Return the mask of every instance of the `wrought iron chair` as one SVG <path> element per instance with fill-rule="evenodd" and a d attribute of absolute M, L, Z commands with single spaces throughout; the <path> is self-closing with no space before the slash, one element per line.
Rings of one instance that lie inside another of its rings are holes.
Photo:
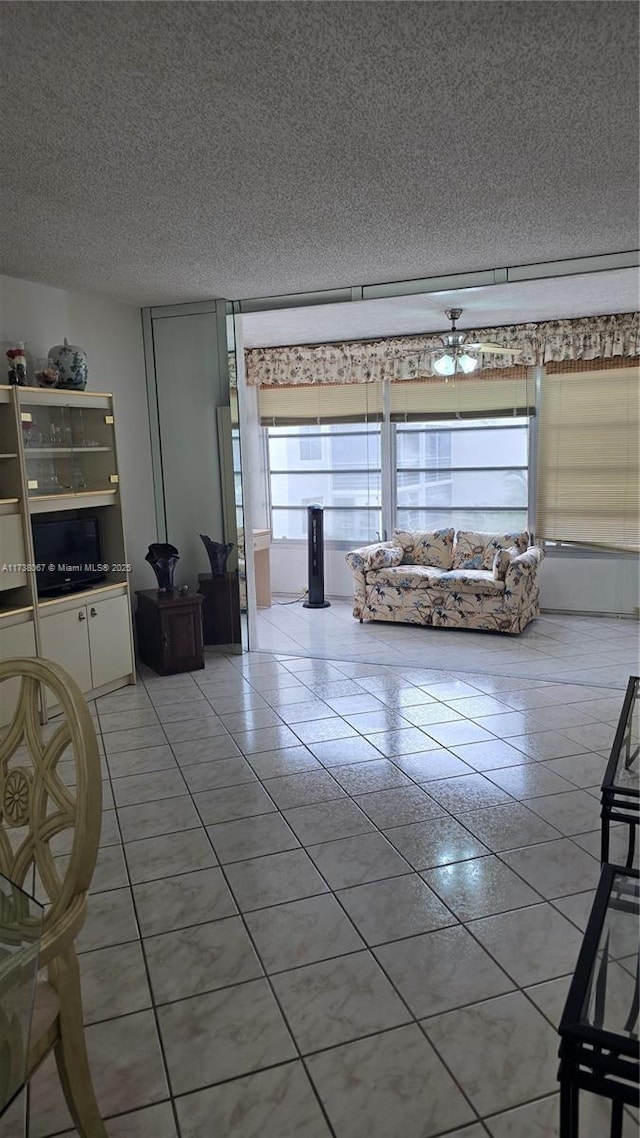
<path fill-rule="evenodd" d="M 85 700 L 75 680 L 58 665 L 45 660 L 21 658 L 0 662 L 0 683 L 13 678 L 20 682 L 11 724 L 0 729 L 0 873 L 30 893 L 36 891 L 45 903 L 38 967 L 47 973 L 37 983 L 27 1061 L 27 1079 L 31 1076 L 53 1048 L 60 1080 L 74 1125 L 82 1138 L 107 1138 L 92 1085 L 85 1044 L 79 970 L 74 941 L 86 916 L 88 892 L 96 861 L 100 832 L 102 804 L 101 765 L 94 726 Z M 46 687 L 51 691 L 62 712 L 45 733 L 40 723 L 40 705 Z M 74 761 L 75 787 L 64 785 L 58 768 L 61 758 Z"/>

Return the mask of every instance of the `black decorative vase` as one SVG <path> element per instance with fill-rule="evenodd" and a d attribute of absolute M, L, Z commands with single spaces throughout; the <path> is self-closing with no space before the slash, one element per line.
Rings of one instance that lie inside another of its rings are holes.
<path fill-rule="evenodd" d="M 173 581 L 175 566 L 180 557 L 178 549 L 169 543 L 154 543 L 149 546 L 145 559 L 152 567 L 157 579 L 159 593 L 169 594 L 174 592 L 174 585 Z"/>
<path fill-rule="evenodd" d="M 227 561 L 230 554 L 234 547 L 233 543 L 224 544 L 215 542 L 206 535 L 200 534 L 201 541 L 202 540 L 208 555 L 211 568 L 211 572 L 213 577 L 223 576 L 226 570 Z"/>

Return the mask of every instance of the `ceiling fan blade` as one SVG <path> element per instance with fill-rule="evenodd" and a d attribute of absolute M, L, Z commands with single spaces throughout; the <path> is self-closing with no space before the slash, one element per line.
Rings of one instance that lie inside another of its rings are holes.
<path fill-rule="evenodd" d="M 431 346 L 420 349 L 407 351 L 403 353 L 405 358 L 409 358 L 412 356 L 421 356 L 427 354 L 441 354 L 445 349 L 444 344 L 439 346 Z"/>
<path fill-rule="evenodd" d="M 462 346 L 464 351 L 475 351 L 490 354 L 519 355 L 523 349 L 519 347 L 507 347 L 490 342 L 475 342 L 473 343 L 466 343 Z"/>

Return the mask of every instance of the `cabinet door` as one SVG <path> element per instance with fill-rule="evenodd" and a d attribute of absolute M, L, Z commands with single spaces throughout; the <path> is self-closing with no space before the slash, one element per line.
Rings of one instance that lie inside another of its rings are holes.
<path fill-rule="evenodd" d="M 133 670 L 129 608 L 127 595 L 122 595 L 91 603 L 87 608 L 90 651 L 91 655 L 92 687 L 97 688 L 129 675 Z"/>
<path fill-rule="evenodd" d="M 14 657 L 34 657 L 36 652 L 34 626 L 31 622 L 0 629 L 0 659 L 4 660 Z M 12 717 L 19 689 L 19 680 L 11 679 L 0 684 L 0 727 L 8 724 Z"/>
<path fill-rule="evenodd" d="M 161 619 L 163 652 L 163 673 L 173 673 L 198 669 L 203 666 L 202 622 L 200 605 L 172 609 L 163 607 Z"/>
<path fill-rule="evenodd" d="M 2 565 L 24 564 L 26 560 L 24 539 L 21 516 L 13 515 L 0 516 L 0 591 L 25 585 L 27 581 L 27 575 L 25 571 L 14 571 L 7 569 L 2 570 Z"/>
<path fill-rule="evenodd" d="M 89 647 L 87 608 L 83 605 L 76 608 L 58 613 L 51 613 L 42 617 L 40 621 L 41 645 L 42 656 L 59 664 L 69 672 L 78 684 L 84 693 L 92 688 Z M 56 701 L 48 690 L 46 703 L 50 706 Z"/>

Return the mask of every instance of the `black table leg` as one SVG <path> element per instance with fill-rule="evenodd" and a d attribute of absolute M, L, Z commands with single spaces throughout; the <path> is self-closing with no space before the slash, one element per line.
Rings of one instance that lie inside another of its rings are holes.
<path fill-rule="evenodd" d="M 609 846 L 610 842 L 609 825 L 609 818 L 603 809 L 601 829 L 601 864 L 603 865 L 607 863 L 609 859 Z"/>
<path fill-rule="evenodd" d="M 632 867 L 634 857 L 635 849 L 636 826 L 633 824 L 629 824 L 629 837 L 627 858 L 625 864 L 627 869 Z"/>
<path fill-rule="evenodd" d="M 560 1138 L 578 1138 L 579 1108 L 579 1088 L 565 1078 L 561 1081 L 560 1094 Z"/>
<path fill-rule="evenodd" d="M 623 1114 L 623 1104 L 618 1101 L 612 1101 L 611 1112 L 611 1123 L 610 1138 L 622 1138 Z"/>

